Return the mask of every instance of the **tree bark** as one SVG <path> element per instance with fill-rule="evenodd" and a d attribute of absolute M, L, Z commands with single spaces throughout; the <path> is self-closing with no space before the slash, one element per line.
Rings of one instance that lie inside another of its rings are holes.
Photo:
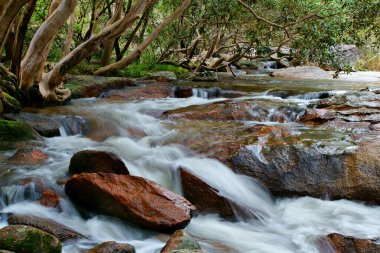
<path fill-rule="evenodd" d="M 142 53 L 158 36 L 161 31 L 169 25 L 172 21 L 180 16 L 185 10 L 189 5 L 191 1 L 189 0 L 184 0 L 182 4 L 153 31 L 134 51 L 124 59 L 113 64 L 101 68 L 94 73 L 96 75 L 103 75 L 112 71 L 122 68 L 124 68 L 140 57 Z"/>
<path fill-rule="evenodd" d="M 71 15 L 70 20 L 70 22 L 67 36 L 65 41 L 63 53 L 63 56 L 67 56 L 65 55 L 69 54 L 71 45 L 73 38 L 74 33 L 75 19 L 75 12 Z"/>
<path fill-rule="evenodd" d="M 103 65 L 101 66 L 105 66 L 109 64 L 112 55 L 112 51 L 115 41 L 115 39 L 112 39 L 104 43 L 104 50 L 101 64 Z M 123 3 L 122 0 L 117 0 L 116 3 L 115 10 L 114 8 L 114 13 L 112 17 L 108 23 L 108 25 L 111 25 L 121 18 L 122 11 L 123 7 Z"/>
<path fill-rule="evenodd" d="M 23 17 L 21 22 L 17 30 L 16 38 L 13 45 L 13 54 L 11 67 L 11 71 L 18 77 L 19 77 L 20 71 L 20 65 L 22 57 L 23 51 L 23 45 L 25 38 L 28 26 L 32 16 L 36 8 L 36 6 L 37 0 L 31 0 L 25 8 Z"/>
<path fill-rule="evenodd" d="M 95 35 L 80 45 L 58 62 L 52 70 L 44 76 L 43 81 L 39 83 L 40 91 L 45 100 L 51 100 L 62 101 L 70 96 L 70 92 L 66 89 L 58 88 L 62 83 L 64 77 L 67 72 L 78 64 L 83 60 L 99 50 L 101 45 L 106 41 L 117 38 L 119 36 L 137 20 L 146 9 L 157 2 L 159 0 L 139 0 L 134 6 L 128 14 L 124 16 L 124 18 L 119 20 L 113 24 L 103 29 L 103 31 Z"/>
<path fill-rule="evenodd" d="M 0 3 L 0 24 L 1 22 L 0 29 L 0 55 L 2 52 L 6 41 L 14 19 L 23 6 L 30 0 L 17 0 L 7 1 L 1 0 Z M 8 1 L 8 4 L 4 3 Z"/>
<path fill-rule="evenodd" d="M 32 40 L 24 58 L 21 64 L 20 87 L 26 94 L 33 85 L 35 81 L 40 81 L 42 77 L 42 72 L 50 50 L 51 45 L 60 27 L 62 27 L 74 10 L 77 2 L 77 0 L 56 0 L 61 2 L 56 10 L 51 12 L 51 14 L 39 28 L 35 34 Z M 52 9 L 54 6 L 55 2 L 52 3 Z"/>

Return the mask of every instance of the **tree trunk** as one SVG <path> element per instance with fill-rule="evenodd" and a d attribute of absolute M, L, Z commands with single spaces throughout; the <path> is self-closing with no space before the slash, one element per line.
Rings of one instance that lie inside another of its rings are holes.
<path fill-rule="evenodd" d="M 104 50 L 101 64 L 103 65 L 101 66 L 105 66 L 109 64 L 112 54 L 112 50 L 115 42 L 115 38 L 104 43 Z M 116 5 L 114 11 L 114 13 L 112 17 L 108 23 L 108 25 L 111 25 L 121 18 L 122 11 L 123 7 L 123 3 L 122 0 L 117 0 Z"/>
<path fill-rule="evenodd" d="M 45 99 L 48 100 L 62 101 L 70 96 L 70 92 L 64 89 L 58 88 L 61 84 L 66 73 L 78 64 L 83 60 L 99 50 L 101 45 L 105 42 L 116 38 L 119 36 L 137 20 L 146 9 L 157 2 L 159 0 L 139 0 L 134 6 L 128 14 L 124 16 L 124 18 L 119 20 L 113 24 L 103 29 L 103 31 L 95 35 L 77 47 L 65 57 L 61 59 L 51 71 L 45 75 L 42 82 L 39 83 L 40 92 Z"/>
<path fill-rule="evenodd" d="M 52 43 L 60 27 L 62 27 L 70 16 L 74 10 L 77 2 L 77 0 L 56 0 L 59 1 L 63 1 L 59 5 L 57 9 L 51 13 L 51 14 L 39 28 L 35 34 L 32 40 L 25 56 L 21 64 L 21 73 L 20 88 L 27 94 L 29 90 L 33 85 L 35 81 L 39 81 L 41 80 L 45 62 L 46 62 L 50 49 Z M 52 3 L 52 8 L 54 8 L 53 5 L 55 2 Z"/>
<path fill-rule="evenodd" d="M 103 67 L 98 70 L 93 74 L 99 75 L 103 75 L 112 71 L 119 69 L 124 68 L 140 57 L 140 56 L 145 49 L 156 39 L 161 31 L 169 25 L 172 21 L 180 16 L 185 10 L 189 5 L 191 1 L 189 0 L 184 0 L 181 6 L 179 7 L 156 28 L 145 40 L 145 41 L 138 46 L 130 55 L 124 59 L 113 64 Z"/>
<path fill-rule="evenodd" d="M 0 0 L 0 24 L 1 22 L 0 29 L 0 55 L 2 52 L 9 32 L 14 19 L 20 10 L 29 0 L 15 0 L 9 1 Z M 4 3 L 8 1 L 8 4 Z M 1 8 L 6 7 L 3 9 Z"/>
<path fill-rule="evenodd" d="M 63 53 L 63 56 L 67 56 L 65 55 L 69 54 L 71 45 L 73 38 L 74 33 L 75 19 L 75 12 L 71 15 L 70 20 L 70 22 L 67 36 L 65 41 Z"/>
<path fill-rule="evenodd" d="M 13 54 L 11 67 L 11 71 L 18 77 L 19 77 L 20 71 L 20 65 L 22 57 L 23 47 L 24 42 L 28 26 L 32 16 L 36 8 L 36 6 L 37 0 L 31 0 L 25 8 L 23 17 L 21 22 L 17 30 L 16 38 L 13 45 Z"/>

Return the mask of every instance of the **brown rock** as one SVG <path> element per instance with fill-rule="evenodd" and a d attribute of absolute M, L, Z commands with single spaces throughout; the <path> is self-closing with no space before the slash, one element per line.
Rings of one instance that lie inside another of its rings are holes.
<path fill-rule="evenodd" d="M 187 107 L 181 108 L 166 112 L 162 115 L 166 118 L 172 119 L 183 118 L 194 120 L 252 120 L 254 119 L 249 112 L 251 107 L 249 102 L 233 101 L 223 101 L 215 103 L 204 105 L 195 105 Z"/>
<path fill-rule="evenodd" d="M 11 225 L 23 225 L 33 227 L 39 229 L 56 237 L 61 241 L 81 239 L 86 238 L 80 234 L 61 224 L 55 222 L 51 220 L 34 216 L 26 215 L 12 214 L 8 219 L 8 223 Z"/>
<path fill-rule="evenodd" d="M 151 181 L 139 177 L 102 173 L 84 173 L 75 175 L 66 182 L 66 192 L 73 201 L 87 209 L 110 215 L 133 222 L 144 227 L 158 231 L 169 232 L 185 227 L 191 221 L 191 212 L 195 210 L 194 206 L 184 198 Z"/>
<path fill-rule="evenodd" d="M 111 173 L 129 175 L 129 172 L 124 163 L 118 156 L 110 152 L 91 150 L 82 150 L 84 151 L 77 152 L 71 159 L 69 167 L 69 174 L 92 173 L 100 172 L 107 173 Z"/>
<path fill-rule="evenodd" d="M 48 155 L 46 154 L 42 151 L 37 148 L 29 147 L 28 148 L 24 148 L 17 150 L 17 152 L 11 157 L 10 157 L 8 161 L 12 163 L 20 164 L 25 165 L 36 165 L 41 164 L 48 159 Z"/>
<path fill-rule="evenodd" d="M 174 96 L 178 98 L 185 98 L 192 97 L 193 95 L 193 87 L 189 86 L 178 86 L 174 88 Z"/>
<path fill-rule="evenodd" d="M 88 253 L 135 253 L 135 249 L 132 245 L 126 244 L 117 243 L 113 241 L 109 241 L 111 242 L 105 242 L 85 252 Z"/>
<path fill-rule="evenodd" d="M 103 97 L 112 100 L 117 100 L 130 101 L 142 99 L 166 98 L 170 96 L 171 90 L 170 86 L 166 84 L 158 83 L 160 84 L 154 83 L 156 84 L 148 84 L 143 86 L 135 87 L 128 87 L 124 89 L 120 90 L 117 90 L 106 93 Z"/>
<path fill-rule="evenodd" d="M 218 194 L 218 191 L 210 186 L 199 178 L 188 172 L 182 168 L 180 170 L 180 175 L 184 196 L 187 199 L 196 207 L 198 212 L 213 213 L 217 213 L 221 215 L 221 217 L 228 218 L 234 218 L 234 213 L 232 208 L 228 200 Z"/>
<path fill-rule="evenodd" d="M 54 208 L 60 208 L 59 203 L 60 205 L 60 196 L 53 191 L 51 190 L 46 190 L 42 192 L 42 199 L 39 200 L 39 203 L 44 206 Z"/>
<path fill-rule="evenodd" d="M 334 233 L 327 236 L 327 239 L 335 249 L 335 253 L 376 253 L 380 252 L 380 244 L 378 244 L 375 240 L 361 239 L 356 238 L 352 237 L 348 237 L 338 234 Z"/>
<path fill-rule="evenodd" d="M 170 238 L 167 242 L 165 246 L 160 252 L 161 253 L 169 253 L 174 251 L 185 250 L 197 251 L 201 249 L 200 245 L 183 230 L 181 229 L 182 230 L 177 230 Z M 191 252 L 190 251 L 186 251 L 189 252 Z"/>

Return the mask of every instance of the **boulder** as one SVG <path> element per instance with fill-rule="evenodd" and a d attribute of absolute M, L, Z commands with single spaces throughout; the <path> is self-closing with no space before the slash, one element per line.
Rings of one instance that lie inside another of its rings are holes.
<path fill-rule="evenodd" d="M 92 173 L 100 172 L 107 173 L 111 173 L 129 175 L 129 172 L 123 161 L 116 155 L 110 152 L 91 150 L 85 150 L 75 153 L 70 161 L 69 170 L 69 174 Z"/>
<path fill-rule="evenodd" d="M 161 71 L 157 72 L 149 74 L 142 79 L 149 80 L 154 80 L 158 82 L 172 82 L 177 81 L 177 77 L 175 73 L 170 71 Z"/>
<path fill-rule="evenodd" d="M 8 219 L 8 223 L 11 225 L 23 225 L 36 228 L 41 230 L 54 236 L 62 241 L 81 239 L 85 238 L 84 236 L 78 233 L 63 225 L 48 219 L 38 217 L 29 215 L 12 214 Z"/>
<path fill-rule="evenodd" d="M 205 71 L 207 72 L 202 72 L 196 73 L 192 80 L 194 81 L 201 82 L 217 82 L 218 80 L 218 76 L 216 72 L 212 71 Z"/>
<path fill-rule="evenodd" d="M 182 250 L 186 250 L 186 252 L 196 252 L 200 250 L 201 250 L 201 248 L 198 242 L 197 242 L 192 238 L 183 230 L 181 229 L 182 230 L 177 230 L 170 238 L 167 242 L 165 246 L 160 252 L 161 253 L 171 253 L 179 251 L 182 252 Z"/>
<path fill-rule="evenodd" d="M 38 139 L 39 135 L 35 132 L 31 126 L 23 122 L 6 120 L 0 120 L 0 141 L 22 141 Z"/>
<path fill-rule="evenodd" d="M 154 182 L 139 177 L 106 173 L 84 173 L 75 175 L 67 181 L 65 190 L 68 196 L 76 203 L 86 209 L 97 212 L 102 213 L 135 223 L 146 228 L 164 232 L 171 232 L 184 227 L 190 222 L 192 212 L 195 208 L 191 203 L 182 197 L 168 190 Z"/>
<path fill-rule="evenodd" d="M 192 120 L 254 120 L 253 116 L 248 112 L 251 108 L 251 104 L 249 102 L 241 101 L 222 101 L 211 104 L 203 105 L 195 105 L 168 111 L 163 114 L 163 117 L 167 118 L 172 119 L 184 118 Z"/>
<path fill-rule="evenodd" d="M 126 244 L 117 243 L 113 241 L 108 241 L 110 242 L 105 242 L 85 252 L 88 253 L 135 253 L 135 249 L 132 245 Z"/>
<path fill-rule="evenodd" d="M 380 203 L 380 159 L 379 155 L 380 149 L 380 144 L 379 140 L 364 141 L 359 144 L 341 144 L 337 143 L 324 145 L 312 145 L 309 140 L 299 140 L 295 137 L 278 139 L 274 138 L 269 138 L 265 144 L 258 149 L 257 144 L 247 146 L 241 149 L 232 159 L 233 169 L 238 173 L 254 177 L 263 182 L 274 195 L 287 195 L 319 197 L 327 195 L 332 199 L 345 199 L 365 201 L 369 203 Z"/>
<path fill-rule="evenodd" d="M 154 99 L 165 98 L 170 97 L 171 93 L 171 88 L 168 84 L 164 83 L 155 83 L 153 84 L 149 84 L 143 85 L 136 87 L 127 87 L 123 89 L 117 90 L 113 90 L 102 95 L 102 98 L 113 100 L 117 100 L 130 101 L 144 99 Z"/>
<path fill-rule="evenodd" d="M 81 76 L 72 76 L 65 85 L 65 87 L 70 89 L 72 93 L 71 98 L 81 98 L 98 97 L 103 93 L 113 89 L 119 89 L 123 88 L 127 86 L 134 86 L 135 82 L 127 78 L 119 77 L 113 77 L 91 76 L 92 75 L 86 76 Z"/>
<path fill-rule="evenodd" d="M 194 175 L 182 168 L 180 168 L 180 175 L 184 197 L 190 201 L 197 209 L 197 212 L 204 213 L 218 213 L 222 217 L 226 218 L 231 219 L 235 217 L 233 209 L 230 204 L 228 200 L 223 197 L 219 195 L 217 190 L 211 187 L 206 183 Z"/>
<path fill-rule="evenodd" d="M 174 97 L 179 98 L 185 98 L 192 97 L 193 95 L 193 87 L 189 86 L 177 86 L 175 87 L 174 88 Z"/>
<path fill-rule="evenodd" d="M 275 70 L 269 74 L 273 77 L 281 78 L 302 79 L 331 79 L 334 77 L 329 72 L 325 71 L 320 68 L 312 66 L 304 66 L 300 67 L 292 67 L 281 69 Z"/>
<path fill-rule="evenodd" d="M 7 113 L 6 118 L 19 121 L 24 122 L 30 125 L 41 135 L 45 137 L 49 137 L 60 136 L 60 123 L 55 119 L 51 117 L 39 114 L 26 113 L 22 112 L 23 113 L 15 114 L 8 114 Z"/>
<path fill-rule="evenodd" d="M 22 148 L 16 151 L 16 153 L 8 159 L 8 162 L 16 164 L 25 165 L 37 165 L 42 164 L 48 159 L 48 155 L 46 154 L 42 151 L 37 148 L 33 147 L 25 147 L 27 148 Z"/>
<path fill-rule="evenodd" d="M 380 252 L 380 245 L 376 240 L 360 239 L 353 237 L 344 236 L 339 234 L 334 233 L 327 236 L 327 239 L 329 243 L 333 246 L 336 253 L 376 253 Z"/>
<path fill-rule="evenodd" d="M 13 251 L 19 253 L 60 253 L 62 250 L 62 246 L 59 240 L 54 236 L 35 228 L 27 226 L 19 225 L 12 225 L 0 229 L 0 248 L 6 250 Z"/>
<path fill-rule="evenodd" d="M 377 131 L 376 123 L 377 125 L 380 121 L 380 95 L 369 91 L 363 91 L 359 92 L 350 92 L 343 94 L 337 94 L 329 98 L 318 101 L 310 106 L 310 108 L 306 109 L 300 120 L 302 123 L 310 125 L 317 125 L 331 126 L 332 128 L 350 131 L 353 132 L 368 132 L 372 130 Z"/>

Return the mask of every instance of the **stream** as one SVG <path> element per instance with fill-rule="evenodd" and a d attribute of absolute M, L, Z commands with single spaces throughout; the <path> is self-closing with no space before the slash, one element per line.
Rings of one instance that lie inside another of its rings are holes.
<path fill-rule="evenodd" d="M 90 98 L 73 100 L 70 105 L 29 111 L 50 115 L 79 115 L 91 123 L 91 129 L 86 134 L 71 136 L 62 128 L 60 137 L 45 138 L 42 142 L 27 145 L 35 145 L 50 157 L 41 165 L 17 165 L 6 162 L 16 151 L 16 147 L 0 147 L 0 213 L 4 215 L 0 222 L 0 228 L 7 225 L 5 217 L 7 213 L 28 214 L 51 219 L 65 225 L 89 238 L 64 244 L 63 252 L 70 253 L 81 252 L 98 244 L 107 241 L 125 242 L 135 246 L 137 253 L 151 253 L 160 251 L 169 237 L 163 234 L 146 230 L 112 217 L 89 213 L 82 215 L 70 201 L 64 192 L 64 187 L 55 182 L 67 178 L 68 165 L 73 154 L 81 150 L 89 149 L 110 151 L 120 156 L 125 163 L 131 175 L 140 176 L 156 182 L 180 194 L 181 190 L 178 168 L 183 167 L 219 191 L 222 196 L 234 202 L 236 221 L 226 220 L 215 214 L 199 215 L 193 218 L 185 230 L 200 243 L 203 249 L 211 253 L 228 252 L 261 253 L 333 253 L 332 247 L 320 238 L 331 233 L 338 233 L 363 238 L 371 238 L 378 237 L 380 233 L 380 207 L 367 205 L 357 202 L 345 200 L 329 201 L 328 197 L 319 199 L 308 197 L 286 198 L 273 198 L 269 191 L 253 178 L 235 173 L 221 162 L 193 151 L 179 141 L 184 130 L 178 131 L 168 119 L 159 118 L 163 112 L 192 105 L 210 104 L 218 101 L 231 100 L 242 101 L 246 100 L 264 102 L 271 114 L 263 116 L 257 114 L 258 120 L 241 122 L 245 125 L 265 124 L 274 125 L 287 125 L 294 131 L 315 131 L 299 125 L 296 121 L 297 117 L 309 103 L 317 98 L 313 92 L 322 92 L 340 93 L 350 89 L 356 90 L 368 86 L 379 86 L 379 84 L 368 84 L 326 83 L 320 82 L 274 81 L 269 83 L 264 79 L 256 82 L 242 81 L 219 85 L 223 89 L 246 92 L 246 95 L 235 98 L 211 98 L 205 90 L 197 89 L 193 91 L 194 96 L 186 98 L 149 99 L 129 102 Z M 38 193 L 17 184 L 21 179 L 38 177 L 47 180 L 62 197 L 60 205 L 61 211 L 43 206 L 36 203 Z M 272 91 L 288 91 L 290 96 L 283 98 L 274 96 Z M 278 104 L 292 105 L 292 110 L 280 111 Z M 280 112 L 286 115 L 286 120 L 278 121 L 275 114 Z M 259 157 L 262 146 L 258 144 L 252 147 Z M 203 88 L 213 86 L 205 84 Z M 260 144 L 265 145 L 265 138 Z M 334 137 L 339 133 L 328 135 Z"/>

